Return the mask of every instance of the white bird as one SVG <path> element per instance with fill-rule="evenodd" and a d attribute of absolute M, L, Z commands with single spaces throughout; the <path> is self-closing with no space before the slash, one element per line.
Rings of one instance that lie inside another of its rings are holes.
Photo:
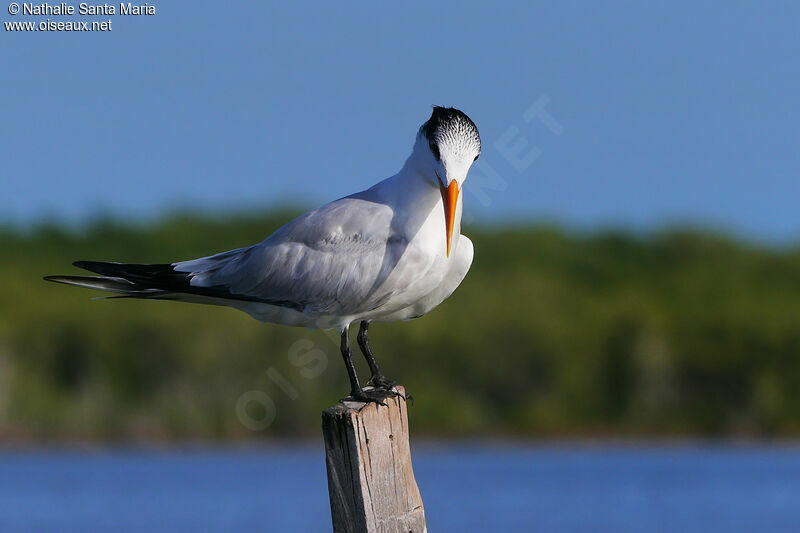
<path fill-rule="evenodd" d="M 474 122 L 460 110 L 437 106 L 419 130 L 411 153 L 400 172 L 363 191 L 332 202 L 296 218 L 258 244 L 202 258 L 166 264 L 132 264 L 109 262 L 78 261 L 73 264 L 102 276 L 47 276 L 46 280 L 118 293 L 123 297 L 182 301 L 235 307 L 264 322 L 312 328 L 337 328 L 341 334 L 341 348 L 351 385 L 350 399 L 380 402 L 396 384 L 383 376 L 369 347 L 368 328 L 371 322 L 406 320 L 422 316 L 448 298 L 465 278 L 473 259 L 473 243 L 461 233 L 462 191 L 469 169 L 481 152 L 480 136 Z M 349 339 L 349 325 L 359 322 L 358 343 L 370 367 L 372 391 L 361 388 L 352 360 Z"/>

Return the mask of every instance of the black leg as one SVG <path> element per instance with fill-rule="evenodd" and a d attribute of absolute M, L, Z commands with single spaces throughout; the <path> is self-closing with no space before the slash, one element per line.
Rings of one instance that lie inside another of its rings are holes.
<path fill-rule="evenodd" d="M 354 364 L 352 360 L 352 356 L 349 339 L 349 325 L 342 330 L 341 337 L 340 350 L 344 360 L 351 386 L 351 396 L 359 393 L 362 389 L 359 382 Z"/>
<path fill-rule="evenodd" d="M 367 384 L 377 388 L 391 390 L 398 384 L 388 379 L 383 375 L 371 350 L 368 337 L 369 321 L 361 321 L 357 339 L 360 348 L 368 364 L 371 371 L 371 377 Z"/>
<path fill-rule="evenodd" d="M 349 338 L 349 325 L 342 330 L 340 348 L 348 374 L 351 386 L 351 390 L 350 395 L 347 399 L 365 402 L 374 402 L 384 406 L 383 399 L 388 396 L 392 396 L 391 391 L 378 390 L 364 391 L 359 382 L 354 364 L 352 360 L 352 355 Z"/>

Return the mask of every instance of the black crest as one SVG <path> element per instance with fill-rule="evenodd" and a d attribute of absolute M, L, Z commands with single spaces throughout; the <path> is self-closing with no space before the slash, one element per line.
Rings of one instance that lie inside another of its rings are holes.
<path fill-rule="evenodd" d="M 474 150 L 480 153 L 481 147 L 480 135 L 475 124 L 466 114 L 459 110 L 451 107 L 434 106 L 431 117 L 422 126 L 420 131 L 427 139 L 434 156 L 439 160 L 440 148 L 447 143 L 454 150 L 459 151 Z"/>

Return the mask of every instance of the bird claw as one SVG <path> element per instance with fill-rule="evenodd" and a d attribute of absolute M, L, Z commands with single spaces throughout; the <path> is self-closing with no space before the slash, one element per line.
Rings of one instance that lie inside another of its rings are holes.
<path fill-rule="evenodd" d="M 377 375 L 373 375 L 367 383 L 367 385 L 371 386 L 377 389 L 388 390 L 392 390 L 399 384 L 392 380 L 387 379 L 384 375 L 379 374 Z"/>
<path fill-rule="evenodd" d="M 343 401 L 354 401 L 368 403 L 375 403 L 385 407 L 387 405 L 383 400 L 388 397 L 396 397 L 401 395 L 394 390 L 377 389 L 354 391 L 351 392 L 350 396 L 343 398 Z"/>
<path fill-rule="evenodd" d="M 378 390 L 393 392 L 396 395 L 401 397 L 408 402 L 410 402 L 413 407 L 414 404 L 414 397 L 406 391 L 405 395 L 401 394 L 393 389 L 400 384 L 381 375 L 373 375 L 367 383 L 368 386 L 371 386 Z"/>

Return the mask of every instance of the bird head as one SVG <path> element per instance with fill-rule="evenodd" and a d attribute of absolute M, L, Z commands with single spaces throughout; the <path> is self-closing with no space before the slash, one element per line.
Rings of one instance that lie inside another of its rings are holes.
<path fill-rule="evenodd" d="M 447 254 L 449 256 L 456 211 L 464 181 L 473 162 L 478 159 L 481 149 L 481 142 L 478 130 L 473 121 L 459 109 L 434 106 L 431 116 L 419 129 L 414 151 L 417 156 L 418 167 L 425 178 L 434 186 L 440 189 L 445 211 Z"/>

